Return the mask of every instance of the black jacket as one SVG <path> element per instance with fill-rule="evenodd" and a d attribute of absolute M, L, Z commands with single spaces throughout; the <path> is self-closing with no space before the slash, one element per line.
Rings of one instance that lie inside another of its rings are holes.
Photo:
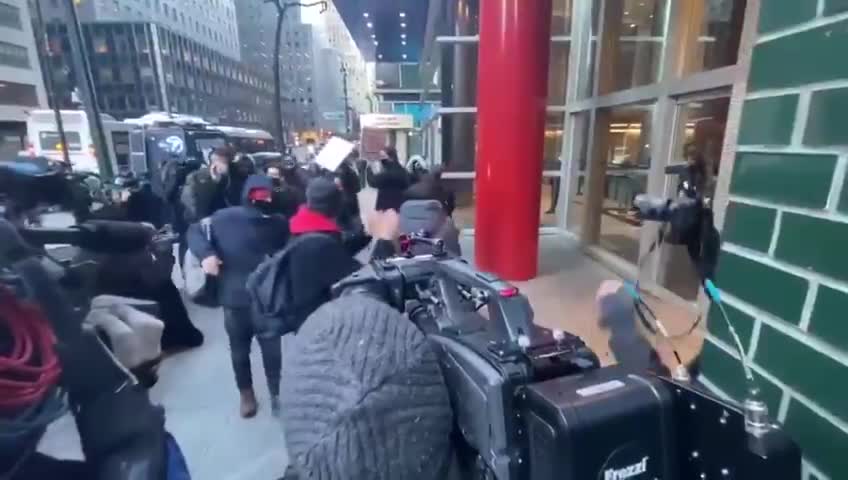
<path fill-rule="evenodd" d="M 289 223 L 293 238 L 286 254 L 281 256 L 280 261 L 284 262 L 280 277 L 275 279 L 275 292 L 283 297 L 281 303 L 285 305 L 289 318 L 276 320 L 283 323 L 280 329 L 283 334 L 295 332 L 306 319 L 310 315 L 323 304 L 331 300 L 331 287 L 340 280 L 361 268 L 362 264 L 353 257 L 365 246 L 362 242 L 343 241 L 340 229 L 336 222 L 306 208 L 302 207 Z M 377 241 L 372 257 L 387 257 L 394 253 L 394 243 L 383 241 Z"/>
<path fill-rule="evenodd" d="M 218 280 L 218 296 L 220 304 L 225 307 L 234 308 L 250 306 L 250 300 L 245 287 L 247 278 L 261 262 L 285 246 L 289 236 L 287 223 L 284 217 L 277 215 L 267 215 L 247 203 L 247 195 L 251 188 L 272 188 L 270 178 L 254 174 L 248 178 L 243 189 L 242 206 L 226 208 L 215 213 L 211 218 L 211 242 L 209 242 L 199 224 L 192 225 L 188 232 L 188 245 L 192 252 L 200 259 L 216 254 L 222 262 L 220 276 Z"/>
<path fill-rule="evenodd" d="M 440 202 L 448 216 L 452 216 L 455 206 L 455 194 L 449 188 L 445 187 L 440 177 L 433 173 L 428 173 L 420 178 L 418 182 L 414 184 L 405 191 L 405 200 L 436 200 Z"/>
<path fill-rule="evenodd" d="M 367 172 L 367 179 L 369 184 L 378 190 L 376 205 L 375 209 L 379 211 L 393 209 L 398 211 L 405 198 L 404 191 L 409 187 L 409 175 L 405 168 L 397 162 L 381 160 L 382 170 L 380 173 L 374 173 L 373 169 L 369 168 Z"/>

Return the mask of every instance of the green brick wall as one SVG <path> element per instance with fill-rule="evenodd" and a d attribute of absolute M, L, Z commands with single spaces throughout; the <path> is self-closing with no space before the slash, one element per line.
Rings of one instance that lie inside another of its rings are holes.
<path fill-rule="evenodd" d="M 747 96 L 743 106 L 736 159 L 733 166 L 723 231 L 724 243 L 716 281 L 725 293 L 727 312 L 751 358 L 771 413 L 802 444 L 805 460 L 805 480 L 848 480 L 848 184 L 848 0 L 761 0 L 758 42 L 753 51 Z M 711 307 L 708 317 L 708 337 L 702 353 L 703 371 L 708 385 L 729 396 L 739 399 L 745 388 L 730 334 L 716 307 Z"/>

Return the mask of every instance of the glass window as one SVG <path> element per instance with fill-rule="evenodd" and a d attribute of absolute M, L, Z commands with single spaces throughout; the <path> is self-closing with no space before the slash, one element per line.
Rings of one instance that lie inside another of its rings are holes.
<path fill-rule="evenodd" d="M 375 69 L 376 83 L 377 89 L 395 89 L 400 88 L 400 72 L 398 64 L 390 63 L 377 63 Z"/>
<path fill-rule="evenodd" d="M 61 138 L 58 132 L 47 131 L 39 132 L 39 142 L 42 150 L 61 151 L 62 147 Z M 80 133 L 78 132 L 66 130 L 65 135 L 70 151 L 81 151 L 82 147 Z"/>
<path fill-rule="evenodd" d="M 0 26 L 21 30 L 22 30 L 22 26 L 20 13 L 20 9 L 16 6 L 4 2 L 0 2 Z"/>
<path fill-rule="evenodd" d="M 129 158 L 130 154 L 129 141 L 129 132 L 116 132 L 112 132 L 112 142 L 117 164 L 119 168 L 129 167 Z"/>
<path fill-rule="evenodd" d="M 477 96 L 477 74 L 478 48 L 477 44 L 446 44 L 442 46 L 441 67 L 438 72 L 442 95 L 442 105 L 446 107 L 469 107 L 476 106 Z"/>
<path fill-rule="evenodd" d="M 569 35 L 571 31 L 571 16 L 573 0 L 553 0 L 553 9 L 551 34 L 556 36 Z"/>
<path fill-rule="evenodd" d="M 590 192 L 590 201 L 599 202 L 592 210 L 600 215 L 600 229 L 599 244 L 607 250 L 635 264 L 639 257 L 640 223 L 633 208 L 633 201 L 636 195 L 645 193 L 651 161 L 650 142 L 653 107 L 636 105 L 597 110 L 594 154 L 598 155 L 593 164 L 598 166 L 598 176 L 603 172 L 602 181 L 596 184 L 602 192 Z"/>
<path fill-rule="evenodd" d="M 30 64 L 28 52 L 26 48 L 11 43 L 0 41 L 0 65 L 4 65 L 21 68 L 30 68 Z"/>
<path fill-rule="evenodd" d="M 39 105 L 35 86 L 31 85 L 5 81 L 0 81 L 0 105 L 9 105 L 30 106 L 35 107 Z"/>
<path fill-rule="evenodd" d="M 604 18 L 604 32 L 601 41 L 602 48 L 599 72 L 599 92 L 603 94 L 657 82 L 660 70 L 665 32 L 665 21 L 666 0 L 607 0 Z"/>
<path fill-rule="evenodd" d="M 568 69 L 570 46 L 570 42 L 552 42 L 551 46 L 548 81 L 548 94 L 547 105 L 564 106 L 566 97 L 566 87 L 568 76 Z"/>
<path fill-rule="evenodd" d="M 688 30 L 684 29 L 680 41 L 683 51 L 681 58 L 682 65 L 678 65 L 678 73 L 686 75 L 736 64 L 740 39 L 746 7 L 746 0 L 699 0 L 680 3 L 679 19 L 688 19 L 684 25 L 692 25 L 696 27 Z"/>
<path fill-rule="evenodd" d="M 712 197 L 718 174 L 729 107 L 729 97 L 718 97 L 704 100 L 690 101 L 679 105 L 672 150 L 672 163 L 691 165 L 694 170 L 695 183 L 707 197 Z M 685 248 L 677 245 L 664 244 L 660 256 L 659 283 L 683 298 L 689 300 L 696 300 L 700 284 L 699 278 Z M 681 178 L 677 176 L 666 176 L 666 197 L 676 197 Z"/>
<path fill-rule="evenodd" d="M 591 143 L 590 132 L 590 112 L 581 112 L 572 116 L 575 127 L 576 142 L 579 148 L 573 151 L 572 161 L 577 163 L 576 168 L 573 166 L 569 171 L 574 172 L 571 177 L 572 184 L 566 223 L 567 228 L 572 232 L 579 235 L 582 230 L 585 216 L 587 184 L 586 170 Z"/>

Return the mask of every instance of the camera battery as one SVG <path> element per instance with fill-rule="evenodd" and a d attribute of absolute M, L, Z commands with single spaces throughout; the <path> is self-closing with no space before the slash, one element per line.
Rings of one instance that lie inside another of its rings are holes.
<path fill-rule="evenodd" d="M 673 399 L 666 386 L 654 377 L 632 373 L 623 367 L 613 366 L 578 375 L 557 378 L 529 385 L 524 389 L 521 410 L 524 419 L 527 450 L 524 454 L 528 471 L 522 477 L 531 480 L 639 480 L 673 479 L 675 470 L 674 457 L 668 453 L 675 451 Z"/>

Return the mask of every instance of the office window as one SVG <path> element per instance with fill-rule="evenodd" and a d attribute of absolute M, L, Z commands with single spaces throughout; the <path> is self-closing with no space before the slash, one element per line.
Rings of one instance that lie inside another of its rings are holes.
<path fill-rule="evenodd" d="M 22 26 L 20 14 L 20 9 L 17 7 L 0 1 L 0 26 L 22 30 Z"/>
<path fill-rule="evenodd" d="M 26 84 L 22 84 L 13 82 L 4 81 L 0 82 L 1 87 L 0 90 L 0 105 L 16 105 L 38 107 L 38 101 L 35 86 Z"/>
<path fill-rule="evenodd" d="M 30 63 L 27 49 L 17 45 L 1 41 L 0 42 L 0 65 L 4 65 L 22 68 L 30 68 Z"/>

